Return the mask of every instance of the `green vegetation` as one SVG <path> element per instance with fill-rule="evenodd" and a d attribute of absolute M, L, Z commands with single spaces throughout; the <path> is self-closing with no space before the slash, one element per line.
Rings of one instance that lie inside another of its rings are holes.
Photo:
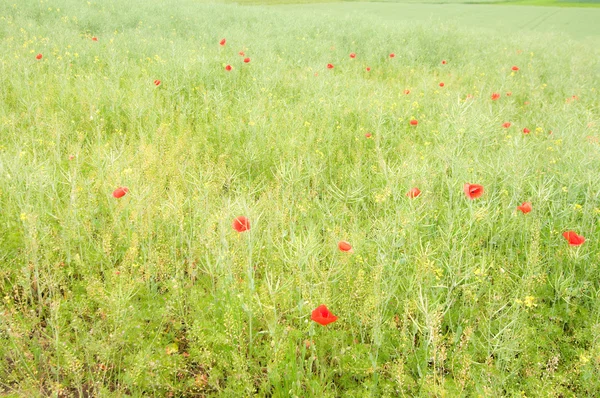
<path fill-rule="evenodd" d="M 590 46 L 600 47 L 600 38 L 598 24 L 600 17 L 600 10 L 587 8 L 568 8 L 521 6 L 517 7 L 479 4 L 451 4 L 365 3 L 352 3 L 343 2 L 328 4 L 302 4 L 273 7 L 282 11 L 288 10 L 287 17 L 294 18 L 297 13 L 309 13 L 316 16 L 323 14 L 343 20 L 360 18 L 363 20 L 368 19 L 378 26 L 384 24 L 393 26 L 399 24 L 411 26 L 424 24 L 436 26 L 440 25 L 460 30 L 467 28 L 476 28 L 480 31 L 487 29 L 489 34 L 514 35 L 518 33 L 527 34 L 532 38 L 539 33 L 552 34 L 537 36 L 539 40 L 547 40 L 562 41 L 565 34 L 572 38 L 587 41 Z"/>
<path fill-rule="evenodd" d="M 0 392 L 6 396 L 332 397 L 465 396 L 600 396 L 600 135 L 598 30 L 590 28 L 575 42 L 563 30 L 533 31 L 514 25 L 480 30 L 482 14 L 472 13 L 472 24 L 463 24 L 458 14 L 435 23 L 396 12 L 408 5 L 354 4 L 260 7 L 178 1 L 177 6 L 146 0 L 0 2 Z M 340 319 L 325 327 L 311 321 L 311 311 L 323 303 Z M 484 196 L 469 201 L 463 192 L 464 183 L 483 184 Z M 570 229 L 586 237 L 584 245 L 571 248 L 561 234 Z M 250 218 L 251 230 L 239 234 L 232 227 L 232 220 L 241 214 Z M 337 250 L 341 239 L 352 243 L 353 254 Z M 597 10 L 572 9 L 572 14 L 592 18 Z M 527 200 L 534 210 L 524 215 L 515 208 Z M 410 200 L 405 192 L 418 186 L 423 194 Z M 116 199 L 111 192 L 124 185 L 130 191 Z M 514 8 L 491 6 L 508 16 Z M 534 15 L 526 6 L 518 14 Z"/>
<path fill-rule="evenodd" d="M 504 2 L 498 2 L 500 3 L 510 5 L 531 5 L 540 6 L 563 7 L 600 7 L 600 0 L 509 0 Z"/>
<path fill-rule="evenodd" d="M 340 2 L 359 3 L 390 3 L 413 4 L 483 4 L 487 5 L 491 4 L 498 5 L 529 5 L 559 7 L 600 7 L 600 0 L 221 0 L 222 2 L 231 3 L 235 3 L 243 5 L 272 5 L 293 4 L 336 3 Z"/>

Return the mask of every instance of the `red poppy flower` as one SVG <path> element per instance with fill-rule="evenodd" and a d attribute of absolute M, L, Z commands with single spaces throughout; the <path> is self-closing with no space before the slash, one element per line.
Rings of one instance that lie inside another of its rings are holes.
<path fill-rule="evenodd" d="M 238 54 L 241 56 L 245 56 L 245 55 L 244 51 L 240 51 Z"/>
<path fill-rule="evenodd" d="M 500 98 L 500 94 L 498 93 L 493 93 L 491 97 L 492 100 L 496 100 Z"/>
<path fill-rule="evenodd" d="M 128 192 L 129 191 L 127 187 L 120 187 L 113 191 L 113 197 L 118 198 L 120 198 L 126 195 Z"/>
<path fill-rule="evenodd" d="M 232 223 L 232 227 L 238 232 L 244 232 L 250 229 L 250 223 L 247 217 L 243 216 L 238 216 L 240 217 L 235 218 Z"/>
<path fill-rule="evenodd" d="M 250 58 L 246 57 L 248 58 L 244 58 L 243 62 L 245 63 L 249 63 L 250 62 Z"/>
<path fill-rule="evenodd" d="M 409 123 L 411 124 L 409 125 L 416 126 L 418 125 L 418 121 L 415 119 L 411 119 Z"/>
<path fill-rule="evenodd" d="M 91 38 L 92 41 L 98 41 L 98 38 L 94 36 L 94 37 Z"/>
<path fill-rule="evenodd" d="M 506 96 L 511 96 L 512 94 L 512 92 L 508 92 L 507 91 Z"/>
<path fill-rule="evenodd" d="M 394 58 L 395 56 L 395 54 L 394 53 L 390 53 L 389 56 L 390 58 Z"/>
<path fill-rule="evenodd" d="M 446 60 L 442 60 L 441 64 L 442 63 L 444 65 L 448 62 Z"/>
<path fill-rule="evenodd" d="M 73 155 L 69 155 L 69 158 L 67 159 L 71 160 L 75 159 L 75 156 Z"/>
<path fill-rule="evenodd" d="M 581 245 L 585 242 L 585 238 L 582 236 L 572 231 L 567 231 L 563 233 L 563 237 L 567 240 L 570 246 L 577 246 Z"/>
<path fill-rule="evenodd" d="M 371 138 L 372 136 L 372 134 L 370 133 L 366 133 L 365 136 L 367 138 Z"/>
<path fill-rule="evenodd" d="M 404 92 L 405 96 L 406 95 L 410 94 L 410 90 L 409 89 L 405 89 Z"/>
<path fill-rule="evenodd" d="M 508 128 L 512 125 L 511 124 L 510 122 L 506 122 L 502 124 L 502 127 L 504 128 Z"/>
<path fill-rule="evenodd" d="M 224 38 L 222 39 L 221 39 L 219 43 L 221 46 L 225 46 L 226 42 L 226 39 Z"/>
<path fill-rule="evenodd" d="M 530 132 L 531 131 L 527 128 L 524 128 L 523 131 L 524 134 L 529 134 Z"/>
<path fill-rule="evenodd" d="M 484 191 L 484 189 L 482 185 L 476 184 L 472 184 L 466 183 L 463 188 L 466 196 L 470 199 L 473 200 L 483 195 Z"/>
<path fill-rule="evenodd" d="M 225 70 L 227 71 L 231 71 L 232 70 L 232 66 L 228 64 L 228 65 L 225 66 Z"/>
<path fill-rule="evenodd" d="M 440 87 L 444 87 L 445 84 L 442 82 L 440 82 L 439 85 Z"/>
<path fill-rule="evenodd" d="M 466 99 L 469 100 L 467 99 L 472 99 L 473 97 L 473 95 L 471 94 L 467 94 Z"/>
<path fill-rule="evenodd" d="M 333 69 L 334 67 L 334 65 L 330 63 L 328 63 L 327 66 L 328 69 Z"/>
<path fill-rule="evenodd" d="M 154 80 L 154 85 L 158 86 L 162 83 L 161 82 L 160 80 Z"/>
<path fill-rule="evenodd" d="M 41 53 L 39 54 L 37 54 L 35 58 L 38 60 L 41 60 L 43 56 Z"/>
<path fill-rule="evenodd" d="M 416 186 L 409 191 L 407 192 L 406 196 L 410 198 L 414 198 L 418 197 L 421 193 L 421 192 Z"/>
<path fill-rule="evenodd" d="M 352 59 L 356 58 L 356 54 L 354 53 L 350 53 L 350 55 L 349 55 L 351 59 Z"/>
<path fill-rule="evenodd" d="M 329 311 L 325 305 L 319 305 L 316 309 L 312 311 L 311 318 L 314 321 L 324 326 L 336 321 L 338 318 Z"/>
<path fill-rule="evenodd" d="M 369 72 L 371 71 L 371 68 L 370 67 L 366 67 L 366 71 Z"/>
<path fill-rule="evenodd" d="M 523 202 L 522 205 L 518 206 L 517 209 L 521 211 L 524 214 L 531 212 L 532 208 L 531 203 L 527 202 Z"/>
<path fill-rule="evenodd" d="M 340 241 L 339 243 L 338 241 L 338 247 L 340 251 L 353 253 L 353 249 L 349 242 L 344 241 Z"/>
<path fill-rule="evenodd" d="M 512 66 L 512 70 L 514 71 L 518 71 L 519 69 L 519 67 L 517 66 Z"/>

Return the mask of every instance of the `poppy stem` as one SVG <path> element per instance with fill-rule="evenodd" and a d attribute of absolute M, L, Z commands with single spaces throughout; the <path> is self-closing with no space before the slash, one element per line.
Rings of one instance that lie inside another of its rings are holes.
<path fill-rule="evenodd" d="M 255 284 L 254 279 L 254 271 L 252 253 L 253 253 L 252 246 L 252 231 L 247 231 L 248 235 L 248 258 L 247 273 L 248 285 L 250 292 L 250 300 L 254 299 Z M 251 302 L 248 306 L 248 314 L 249 336 L 249 354 L 253 353 L 252 352 L 253 340 L 253 320 L 252 305 Z"/>

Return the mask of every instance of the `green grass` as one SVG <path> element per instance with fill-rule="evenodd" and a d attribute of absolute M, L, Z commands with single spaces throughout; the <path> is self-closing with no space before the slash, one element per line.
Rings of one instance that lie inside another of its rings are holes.
<path fill-rule="evenodd" d="M 433 23 L 430 19 L 408 18 L 391 5 L 339 4 L 304 6 L 250 7 L 183 0 L 173 7 L 161 1 L 56 1 L 0 3 L 0 391 L 6 396 L 198 396 L 343 397 L 452 396 L 599 396 L 600 359 L 600 169 L 599 52 L 593 41 L 600 33 L 592 28 L 576 42 L 561 29 L 550 31 L 527 29 L 513 24 L 485 29 L 475 7 L 469 25 L 458 14 Z M 310 320 L 311 310 L 323 303 L 340 319 L 324 328 Z M 464 198 L 463 183 L 482 183 L 486 193 L 474 202 Z M 588 239 L 581 247 L 569 247 L 561 233 L 573 229 Z M 233 218 L 248 215 L 253 227 L 241 235 L 231 228 Z M 525 216 L 515 210 L 524 201 L 532 201 L 533 211 Z M 354 254 L 337 251 L 339 240 L 352 242 Z M 130 188 L 121 200 L 110 195 L 119 185 Z M 410 200 L 405 192 L 416 185 L 424 193 Z M 593 17 L 593 10 L 573 10 L 571 15 Z M 238 53 L 242 49 L 252 61 L 245 65 Z M 573 16 L 573 25 L 586 24 Z"/>

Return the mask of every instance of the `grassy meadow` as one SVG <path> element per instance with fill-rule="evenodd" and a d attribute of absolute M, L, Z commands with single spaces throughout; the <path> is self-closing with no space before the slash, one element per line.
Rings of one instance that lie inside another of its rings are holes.
<path fill-rule="evenodd" d="M 0 395 L 8 397 L 402 397 L 583 397 L 600 395 L 600 51 L 600 29 L 589 24 L 600 10 L 578 7 L 557 14 L 552 8 L 490 5 L 490 16 L 535 15 L 534 9 L 568 18 L 551 30 L 533 29 L 530 23 L 487 26 L 477 13 L 469 25 L 462 13 L 445 17 L 406 17 L 406 5 L 352 3 L 258 6 L 193 1 L 119 0 L 0 1 Z M 325 327 L 311 320 L 311 312 L 322 303 L 339 319 Z M 483 185 L 483 195 L 470 201 L 463 190 L 466 183 Z M 582 245 L 572 247 L 562 235 L 571 230 L 587 238 Z M 250 220 L 250 230 L 238 233 L 231 224 L 241 214 Z M 339 251 L 339 241 L 349 241 L 354 252 Z M 115 199 L 112 191 L 127 186 L 127 195 Z M 531 202 L 530 214 L 516 210 L 524 202 Z M 416 186 L 422 193 L 413 199 L 405 194 Z"/>

